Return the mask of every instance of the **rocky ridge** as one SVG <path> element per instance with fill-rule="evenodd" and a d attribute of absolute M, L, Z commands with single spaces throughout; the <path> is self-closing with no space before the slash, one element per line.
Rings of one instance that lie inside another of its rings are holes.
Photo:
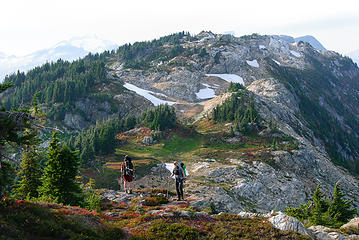
<path fill-rule="evenodd" d="M 286 67 L 303 71 L 313 68 L 314 61 L 321 61 L 331 75 L 336 77 L 337 82 L 329 78 L 328 80 L 333 87 L 334 99 L 343 99 L 343 105 L 345 109 L 351 109 L 356 117 L 359 112 L 353 101 L 358 98 L 358 83 L 359 69 L 337 53 L 317 50 L 305 42 L 291 43 L 269 36 L 254 35 L 237 38 L 230 35 L 221 35 L 203 31 L 195 41 L 182 41 L 181 46 L 185 49 L 204 48 L 208 55 L 202 58 L 195 54 L 187 57 L 179 56 L 167 62 L 151 62 L 155 66 L 169 67 L 169 71 L 134 70 L 124 69 L 122 64 L 117 64 L 113 72 L 119 80 L 163 95 L 165 100 L 174 99 L 182 104 L 175 104 L 179 114 L 189 112 L 196 106 L 197 110 L 190 116 L 205 116 L 217 104 L 230 95 L 222 95 L 204 103 L 195 96 L 204 86 L 209 86 L 217 94 L 223 94 L 229 83 L 221 77 L 205 75 L 209 74 L 234 74 L 242 78 L 247 89 L 254 94 L 256 106 L 264 122 L 272 119 L 276 122 L 278 130 L 296 139 L 299 143 L 299 149 L 292 152 L 275 151 L 270 154 L 275 163 L 271 165 L 264 162 L 255 162 L 248 164 L 238 159 L 228 159 L 232 164 L 224 166 L 216 162 L 208 162 L 204 159 L 189 167 L 192 176 L 188 181 L 189 189 L 196 189 L 196 193 L 189 195 L 199 200 L 194 204 L 204 206 L 212 202 L 222 211 L 239 212 L 249 208 L 259 211 L 269 211 L 275 208 L 282 210 L 286 207 L 305 203 L 312 194 L 316 185 L 321 185 L 324 192 L 329 196 L 334 185 L 339 182 L 342 189 L 349 198 L 354 200 L 354 205 L 359 209 L 358 179 L 343 168 L 333 164 L 323 141 L 317 137 L 301 114 L 299 96 L 284 82 L 272 74 L 277 68 Z M 324 91 L 319 104 L 337 119 L 341 119 L 344 126 L 349 131 L 356 131 L 346 123 L 341 113 L 330 105 L 331 98 L 324 96 L 328 93 Z M 182 67 L 173 67 L 168 63 L 182 60 Z M 303 86 L 310 88 L 311 82 L 303 78 Z M 350 95 L 354 96 L 353 100 L 344 101 Z M 355 162 L 355 154 L 348 157 Z M 193 181 L 201 177 L 204 181 Z M 313 93 L 308 91 L 308 95 Z"/>

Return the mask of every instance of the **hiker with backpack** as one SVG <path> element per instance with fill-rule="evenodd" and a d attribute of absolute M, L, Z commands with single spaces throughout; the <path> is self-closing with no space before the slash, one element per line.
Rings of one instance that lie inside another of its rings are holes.
<path fill-rule="evenodd" d="M 172 173 L 169 177 L 169 179 L 175 176 L 176 184 L 176 190 L 178 198 L 177 201 L 184 200 L 183 193 L 183 182 L 185 177 L 183 169 L 180 166 L 178 162 L 174 162 L 174 168 Z"/>
<path fill-rule="evenodd" d="M 128 156 L 126 155 L 124 158 L 124 163 L 122 163 L 121 167 L 121 171 L 123 178 L 124 184 L 124 188 L 126 192 L 132 194 L 132 184 L 134 172 L 134 167 L 132 163 L 132 159 Z"/>

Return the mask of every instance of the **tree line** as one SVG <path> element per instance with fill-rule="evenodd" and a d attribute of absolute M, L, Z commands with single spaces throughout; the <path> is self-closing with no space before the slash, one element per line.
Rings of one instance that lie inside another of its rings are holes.
<path fill-rule="evenodd" d="M 33 69 L 26 73 L 22 72 L 18 72 L 5 77 L 4 83 L 12 82 L 16 86 L 10 92 L 3 97 L 2 102 L 6 109 L 10 109 L 12 107 L 18 107 L 22 105 L 27 104 L 31 101 L 32 97 L 36 92 L 40 92 L 38 98 L 40 103 L 51 104 L 58 103 L 60 102 L 65 104 L 73 102 L 80 98 L 88 95 L 92 90 L 95 85 L 106 81 L 107 71 L 105 64 L 105 58 L 111 53 L 105 52 L 101 54 L 88 54 L 85 58 L 70 62 L 59 59 L 55 62 L 47 63 Z"/>
<path fill-rule="evenodd" d="M 230 83 L 229 91 L 234 92 L 231 97 L 227 99 L 220 105 L 214 108 L 210 117 L 212 119 L 219 122 L 233 122 L 235 125 L 235 130 L 243 132 L 247 132 L 251 129 L 250 125 L 254 125 L 259 123 L 259 116 L 257 110 L 255 109 L 253 96 L 247 91 L 239 84 L 234 84 Z"/>
<path fill-rule="evenodd" d="M 118 48 L 116 52 L 118 56 L 123 62 L 125 68 L 140 69 L 145 70 L 151 68 L 150 62 L 155 60 L 158 61 L 167 61 L 185 52 L 185 50 L 180 44 L 185 39 L 189 40 L 193 40 L 194 38 L 189 32 L 185 32 L 181 32 L 162 37 L 151 41 L 136 42 L 133 44 L 126 44 Z M 167 44 L 173 45 L 170 48 L 166 50 L 167 49 L 163 46 Z"/>
<path fill-rule="evenodd" d="M 40 161 L 42 157 L 38 148 L 40 141 L 38 137 L 38 133 L 39 129 L 48 128 L 40 124 L 42 121 L 42 114 L 38 106 L 37 93 L 32 101 L 33 105 L 29 108 L 6 110 L 4 106 L 0 105 L 0 193 L 0 201 L 2 200 L 5 193 L 15 198 L 31 200 L 40 200 L 73 205 L 79 205 L 93 209 L 99 207 L 99 199 L 91 185 L 82 186 L 77 179 L 79 163 L 78 152 L 70 150 L 65 144 L 61 144 L 55 132 L 53 133 L 50 145 L 47 151 L 46 162 L 43 167 Z M 22 158 L 19 172 L 16 170 L 16 161 L 8 156 L 8 148 L 16 148 L 22 151 Z M 8 82 L 0 84 L 0 94 L 15 85 L 12 83 Z M 14 185 L 15 177 L 16 173 L 19 180 Z"/>
<path fill-rule="evenodd" d="M 153 130 L 164 130 L 175 127 L 177 119 L 176 118 L 176 114 L 174 108 L 166 105 L 161 105 L 152 110 L 148 110 L 139 117 L 132 116 L 128 116 L 124 118 L 117 117 L 103 122 L 97 122 L 95 126 L 92 126 L 86 130 L 82 131 L 75 137 L 70 137 L 67 143 L 71 148 L 79 150 L 80 161 L 83 166 L 97 166 L 101 165 L 101 162 L 96 162 L 96 156 L 99 156 L 113 153 L 120 142 L 114 138 L 119 133 L 130 130 L 137 126 L 145 126 Z"/>

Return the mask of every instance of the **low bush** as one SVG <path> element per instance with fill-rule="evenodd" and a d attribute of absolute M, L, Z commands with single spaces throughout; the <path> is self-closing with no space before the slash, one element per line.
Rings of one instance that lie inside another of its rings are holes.
<path fill-rule="evenodd" d="M 55 204 L 35 203 L 22 200 L 6 200 L 0 202 L 0 239 L 19 239 L 23 240 L 30 239 L 87 239 L 91 240 L 100 239 L 124 239 L 124 233 L 120 228 L 113 226 L 99 215 L 77 207 L 65 207 Z"/>
<path fill-rule="evenodd" d="M 195 240 L 200 239 L 200 237 L 199 230 L 193 227 L 188 226 L 184 224 L 178 223 L 167 223 L 161 220 L 155 220 L 148 229 L 143 235 L 139 237 L 133 239 L 159 240 Z"/>
<path fill-rule="evenodd" d="M 165 197 L 161 195 L 152 195 L 144 198 L 145 202 L 143 205 L 148 206 L 157 206 L 161 204 L 165 204 L 169 202 L 169 200 Z"/>

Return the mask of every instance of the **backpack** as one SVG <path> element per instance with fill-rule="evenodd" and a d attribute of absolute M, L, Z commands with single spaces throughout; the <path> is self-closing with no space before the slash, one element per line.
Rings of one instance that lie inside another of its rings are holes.
<path fill-rule="evenodd" d="M 181 161 L 180 165 L 183 171 L 185 178 L 187 176 L 186 167 L 184 163 L 182 162 Z"/>
<path fill-rule="evenodd" d="M 133 176 L 133 165 L 130 161 L 129 163 L 125 162 L 123 167 L 122 168 L 122 174 L 128 176 Z"/>

